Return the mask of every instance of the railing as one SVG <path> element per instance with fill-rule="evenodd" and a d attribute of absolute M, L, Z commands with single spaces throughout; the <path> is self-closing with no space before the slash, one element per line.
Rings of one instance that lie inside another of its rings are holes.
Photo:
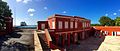
<path fill-rule="evenodd" d="M 45 34 L 48 46 L 50 47 L 50 42 L 52 42 L 51 36 L 50 35 L 47 28 L 46 30 L 45 28 Z"/>
<path fill-rule="evenodd" d="M 34 31 L 34 40 L 35 50 L 33 51 L 43 51 L 41 44 L 39 40 L 39 39 L 38 35 L 36 31 Z"/>
<path fill-rule="evenodd" d="M 55 43 L 52 43 L 52 39 L 49 33 L 48 29 L 45 29 L 45 34 L 48 46 L 52 49 L 59 49 L 63 51 L 63 50 L 64 49 L 57 46 L 53 44 Z"/>

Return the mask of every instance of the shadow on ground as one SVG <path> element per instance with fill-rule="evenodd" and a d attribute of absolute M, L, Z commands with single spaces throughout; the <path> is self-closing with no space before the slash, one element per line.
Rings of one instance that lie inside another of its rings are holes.
<path fill-rule="evenodd" d="M 10 36 L 10 38 L 19 38 L 23 35 L 16 33 L 18 32 L 15 32 L 7 36 Z"/>
<path fill-rule="evenodd" d="M 72 44 L 74 45 L 71 45 L 68 49 L 67 47 L 67 51 L 95 51 L 93 50 L 97 51 L 102 43 L 105 39 L 105 36 L 100 37 L 102 38 L 98 37 L 92 37 L 94 36 L 90 37 L 87 39 L 83 40 L 79 40 L 80 43 L 76 45 Z"/>
<path fill-rule="evenodd" d="M 17 33 L 18 31 L 16 31 L 14 32 L 9 34 L 3 35 L 0 36 L 0 51 L 33 51 L 33 47 L 32 47 L 29 45 L 23 44 L 18 42 L 12 41 L 14 42 L 8 42 L 10 43 L 6 42 L 12 38 L 17 39 L 21 38 L 22 34 Z M 22 30 L 19 31 L 20 33 Z"/>

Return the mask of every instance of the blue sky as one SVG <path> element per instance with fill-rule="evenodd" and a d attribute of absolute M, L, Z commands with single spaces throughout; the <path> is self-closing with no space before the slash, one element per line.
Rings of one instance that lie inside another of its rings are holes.
<path fill-rule="evenodd" d="M 70 15 L 75 16 L 79 16 L 84 17 L 91 20 L 91 23 L 99 23 L 98 21 L 100 17 L 105 15 L 110 17 L 110 18 L 114 19 L 117 17 L 115 16 L 120 16 L 120 0 L 3 0 L 6 1 L 12 10 L 13 14 L 14 21 L 14 25 L 17 24 L 15 25 L 20 25 L 20 22 L 24 21 L 29 25 L 37 25 L 37 21 L 46 20 L 47 20 L 48 17 L 56 13 L 59 14 Z"/>

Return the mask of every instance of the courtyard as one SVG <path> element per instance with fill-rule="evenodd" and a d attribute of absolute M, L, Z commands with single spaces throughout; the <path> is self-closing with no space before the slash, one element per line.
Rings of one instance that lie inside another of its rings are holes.
<path fill-rule="evenodd" d="M 10 34 L 1 36 L 0 39 L 0 51 L 34 51 L 33 40 L 33 33 L 34 29 L 16 29 L 15 32 L 14 32 Z"/>
<path fill-rule="evenodd" d="M 98 38 L 94 37 L 91 37 L 85 40 L 80 41 L 80 44 L 78 45 L 72 45 L 66 50 L 69 51 L 119 51 L 120 49 L 120 40 L 119 42 L 120 37 L 118 36 L 105 36 L 104 38 L 104 36 L 100 38 L 96 37 Z"/>

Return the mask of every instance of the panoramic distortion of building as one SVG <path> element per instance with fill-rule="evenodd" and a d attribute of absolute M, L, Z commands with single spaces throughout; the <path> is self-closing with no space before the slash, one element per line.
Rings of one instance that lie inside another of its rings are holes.
<path fill-rule="evenodd" d="M 85 18 L 77 16 L 69 16 L 56 14 L 54 15 L 49 17 L 47 21 L 38 21 L 38 30 L 42 30 L 49 33 L 52 40 L 52 42 L 47 43 L 50 44 L 54 44 L 55 46 L 52 46 L 50 45 L 50 48 L 56 48 L 54 47 L 56 46 L 61 47 L 71 46 L 69 45 L 71 44 L 75 44 L 80 40 L 86 39 L 88 37 L 93 35 L 93 30 L 90 29 L 94 29 L 90 26 L 91 22 L 91 21 Z M 48 31 L 46 31 L 47 28 Z"/>

